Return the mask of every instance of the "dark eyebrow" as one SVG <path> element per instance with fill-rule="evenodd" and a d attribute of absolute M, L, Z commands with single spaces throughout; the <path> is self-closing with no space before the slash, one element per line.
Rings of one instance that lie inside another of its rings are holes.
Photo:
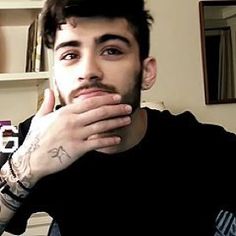
<path fill-rule="evenodd" d="M 55 49 L 55 51 L 59 50 L 60 48 L 67 47 L 78 47 L 82 44 L 80 42 L 75 40 L 73 40 L 69 41 L 63 42 L 57 45 Z"/>
<path fill-rule="evenodd" d="M 104 34 L 96 39 L 96 44 L 100 44 L 110 40 L 119 40 L 123 42 L 129 46 L 131 45 L 129 40 L 125 37 L 119 35 L 111 34 Z M 72 40 L 70 41 L 62 42 L 56 46 L 55 51 L 59 50 L 60 48 L 67 47 L 77 47 L 81 46 L 81 42 L 80 42 L 76 40 Z"/>
<path fill-rule="evenodd" d="M 110 40 L 119 40 L 123 42 L 129 46 L 131 45 L 130 41 L 125 37 L 119 35 L 113 34 L 105 34 L 101 36 L 96 39 L 96 43 L 99 44 L 103 43 Z"/>

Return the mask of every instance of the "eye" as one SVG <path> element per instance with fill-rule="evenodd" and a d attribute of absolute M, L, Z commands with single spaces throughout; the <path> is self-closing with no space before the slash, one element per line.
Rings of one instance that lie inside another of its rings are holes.
<path fill-rule="evenodd" d="M 63 54 L 60 58 L 60 60 L 73 60 L 78 58 L 78 54 L 73 52 L 71 52 Z"/>
<path fill-rule="evenodd" d="M 121 50 L 120 50 L 116 48 L 109 48 L 105 49 L 102 53 L 102 55 L 106 56 L 117 55 L 121 55 L 122 54 Z"/>

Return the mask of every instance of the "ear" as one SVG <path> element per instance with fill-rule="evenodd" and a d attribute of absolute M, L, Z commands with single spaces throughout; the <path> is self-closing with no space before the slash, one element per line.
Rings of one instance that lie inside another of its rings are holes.
<path fill-rule="evenodd" d="M 147 57 L 143 62 L 143 73 L 142 84 L 141 89 L 143 90 L 147 90 L 151 88 L 154 84 L 156 80 L 156 74 L 157 68 L 156 63 L 156 59 L 152 57 Z"/>

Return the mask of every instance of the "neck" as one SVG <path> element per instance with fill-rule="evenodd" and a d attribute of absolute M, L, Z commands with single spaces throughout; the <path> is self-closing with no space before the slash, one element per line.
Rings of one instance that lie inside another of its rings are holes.
<path fill-rule="evenodd" d="M 117 153 L 125 151 L 130 149 L 136 145 L 142 140 L 145 135 L 147 127 L 147 115 L 145 110 L 140 108 L 137 108 L 135 112 L 131 115 L 131 123 L 130 125 L 120 129 L 115 130 L 112 134 L 113 135 L 117 135 L 122 138 L 121 139 L 121 143 L 118 145 L 113 146 L 96 150 L 96 151 L 109 154 Z"/>

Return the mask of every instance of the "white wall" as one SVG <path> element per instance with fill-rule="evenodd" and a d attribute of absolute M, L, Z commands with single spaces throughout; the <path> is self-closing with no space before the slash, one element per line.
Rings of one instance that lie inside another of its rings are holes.
<path fill-rule="evenodd" d="M 157 58 L 158 66 L 158 70 L 157 81 L 154 87 L 149 91 L 143 93 L 143 99 L 146 100 L 156 101 L 163 100 L 166 106 L 171 112 L 176 114 L 190 109 L 200 121 L 213 123 L 223 125 L 227 130 L 236 132 L 236 104 L 205 105 L 203 76 L 201 52 L 199 10 L 199 0 L 147 0 L 147 6 L 155 18 L 155 22 L 152 29 L 151 44 L 151 54 Z"/>
<path fill-rule="evenodd" d="M 151 44 L 151 54 L 157 58 L 158 66 L 158 73 L 156 85 L 150 91 L 143 93 L 143 99 L 155 101 L 163 100 L 167 108 L 174 113 L 179 113 L 185 110 L 191 110 L 200 121 L 214 123 L 223 125 L 226 129 L 231 131 L 236 132 L 236 127 L 235 123 L 236 117 L 236 104 L 205 105 L 201 50 L 198 0 L 146 0 L 149 9 L 154 16 L 155 20 L 152 31 Z M 34 96 L 35 92 L 29 88 L 26 93 L 20 90 L 20 93 L 12 103 L 19 105 L 18 116 L 22 120 L 27 117 L 32 113 L 32 109 L 27 109 L 27 107 L 35 107 L 36 99 Z M 8 101 L 3 86 L 1 85 L 0 97 L 1 107 Z M 9 106 L 1 110 L 1 119 L 7 119 L 9 115 Z M 19 121 L 14 119 L 16 111 L 12 109 L 13 114 L 10 113 L 15 124 Z"/>
<path fill-rule="evenodd" d="M 37 104 L 37 87 L 23 82 L 16 83 L 12 82 L 0 82 L 0 120 L 11 120 L 11 121 L 13 125 L 17 125 L 24 120 L 32 115 L 36 112 Z"/>

